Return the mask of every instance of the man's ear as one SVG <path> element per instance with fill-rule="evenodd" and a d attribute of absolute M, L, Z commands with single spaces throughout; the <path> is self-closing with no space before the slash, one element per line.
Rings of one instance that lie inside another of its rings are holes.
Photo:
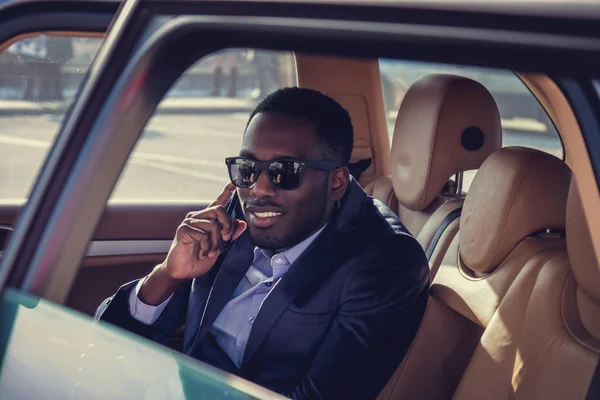
<path fill-rule="evenodd" d="M 350 175 L 349 171 L 347 167 L 341 167 L 331 172 L 330 177 L 330 199 L 333 201 L 337 201 L 342 199 L 347 189 L 350 182 Z"/>

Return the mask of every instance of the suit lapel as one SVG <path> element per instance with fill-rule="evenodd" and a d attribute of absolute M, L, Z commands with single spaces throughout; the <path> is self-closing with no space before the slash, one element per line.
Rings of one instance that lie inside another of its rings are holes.
<path fill-rule="evenodd" d="M 243 357 L 242 368 L 248 364 L 281 314 L 291 302 L 302 296 L 309 296 L 345 258 L 349 256 L 349 251 L 344 254 L 339 249 L 344 248 L 357 248 L 352 241 L 358 238 L 355 221 L 360 215 L 367 197 L 357 183 L 352 181 L 343 205 L 333 220 L 294 263 L 269 294 L 263 303 L 251 330 Z"/>
<path fill-rule="evenodd" d="M 332 271 L 334 256 L 339 252 L 331 251 L 334 243 L 330 242 L 331 234 L 326 228 L 321 234 L 294 263 L 269 294 L 263 303 L 250 332 L 243 359 L 242 366 L 248 363 L 262 343 L 275 322 L 288 305 L 298 297 L 313 291 L 316 285 L 323 281 L 326 275 Z M 329 233 L 327 238 L 320 237 Z"/>
<path fill-rule="evenodd" d="M 337 215 L 328 226 L 294 263 L 266 298 L 254 322 L 243 357 L 242 368 L 249 362 L 282 312 L 289 304 L 300 296 L 309 296 L 326 278 L 348 253 L 343 255 L 339 248 L 353 249 L 352 240 L 357 238 L 355 221 L 362 213 L 367 196 L 357 183 L 352 179 L 349 189 Z M 254 254 L 253 248 L 247 230 L 235 242 L 221 264 L 217 271 L 190 353 L 205 336 L 228 301 L 252 262 Z"/>
<path fill-rule="evenodd" d="M 230 250 L 226 255 L 217 273 L 208 297 L 204 311 L 196 337 L 192 349 L 203 339 L 208 331 L 212 326 L 219 314 L 232 296 L 234 291 L 252 263 L 254 254 L 253 249 L 248 233 L 244 232 L 233 244 Z"/>

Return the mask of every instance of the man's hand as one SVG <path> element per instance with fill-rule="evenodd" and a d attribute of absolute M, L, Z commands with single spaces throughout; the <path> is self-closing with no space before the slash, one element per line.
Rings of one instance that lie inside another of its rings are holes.
<path fill-rule="evenodd" d="M 234 185 L 229 182 L 215 201 L 202 211 L 189 213 L 186 218 L 178 228 L 170 249 L 165 261 L 154 269 L 142 286 L 138 296 L 145 303 L 151 305 L 157 305 L 168 299 L 181 282 L 205 275 L 214 265 L 220 253 L 220 246 L 222 241 L 235 240 L 246 230 L 247 224 L 243 221 L 237 220 L 233 221 L 224 207 L 231 197 L 235 189 Z"/>
<path fill-rule="evenodd" d="M 220 252 L 221 241 L 235 240 L 246 230 L 246 223 L 238 220 L 236 230 L 232 232 L 234 223 L 224 207 L 232 196 L 235 188 L 230 182 L 218 197 L 209 207 L 202 211 L 189 213 L 183 223 L 179 226 L 174 240 L 163 266 L 166 275 L 175 280 L 188 280 L 204 275 L 212 268 Z"/>

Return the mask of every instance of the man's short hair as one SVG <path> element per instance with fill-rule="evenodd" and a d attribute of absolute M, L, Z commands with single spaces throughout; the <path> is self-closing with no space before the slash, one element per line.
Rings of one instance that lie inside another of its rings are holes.
<path fill-rule="evenodd" d="M 261 113 L 271 112 L 311 120 L 317 127 L 318 140 L 326 158 L 347 165 L 350 161 L 353 145 L 354 133 L 351 118 L 347 110 L 332 98 L 318 91 L 312 89 L 295 87 L 289 87 L 280 89 L 268 95 L 255 109 L 251 114 L 246 127 L 247 127 L 254 116 Z"/>

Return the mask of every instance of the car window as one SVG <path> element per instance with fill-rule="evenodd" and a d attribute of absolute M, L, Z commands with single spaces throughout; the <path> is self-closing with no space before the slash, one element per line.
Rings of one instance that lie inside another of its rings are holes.
<path fill-rule="evenodd" d="M 405 92 L 415 81 L 426 75 L 434 73 L 448 73 L 468 77 L 477 81 L 488 89 L 497 103 L 501 116 L 503 131 L 503 146 L 524 146 L 538 149 L 563 159 L 564 152 L 560 138 L 556 129 L 548 116 L 537 100 L 525 85 L 512 71 L 421 62 L 380 59 L 380 69 L 384 99 L 388 121 L 388 132 L 391 140 L 398 110 Z M 463 191 L 467 192 L 476 171 L 466 171 L 463 177 Z"/>
<path fill-rule="evenodd" d="M 38 35 L 16 41 L 0 54 L 0 200 L 22 200 L 27 198 L 44 159 L 57 133 L 68 108 L 72 103 L 90 64 L 101 43 L 101 38 Z"/>
<path fill-rule="evenodd" d="M 112 195 L 111 200 L 158 200 L 163 201 L 186 200 L 204 200 L 214 198 L 228 181 L 224 159 L 238 154 L 243 134 L 250 112 L 267 94 L 279 88 L 296 85 L 296 71 L 293 53 L 244 49 L 230 49 L 203 58 L 186 71 L 158 107 L 133 151 Z"/>
<path fill-rule="evenodd" d="M 199 398 L 214 399 L 228 399 L 279 398 L 275 394 L 234 376 L 230 376 L 181 354 L 173 352 L 139 336 L 130 333 L 103 322 L 96 322 L 75 312 L 42 299 L 38 299 L 13 289 L 7 289 L 0 300 L 2 323 L 0 331 L 1 368 L 0 381 L 0 398 L 5 400 L 48 399 L 182 399 Z"/>

